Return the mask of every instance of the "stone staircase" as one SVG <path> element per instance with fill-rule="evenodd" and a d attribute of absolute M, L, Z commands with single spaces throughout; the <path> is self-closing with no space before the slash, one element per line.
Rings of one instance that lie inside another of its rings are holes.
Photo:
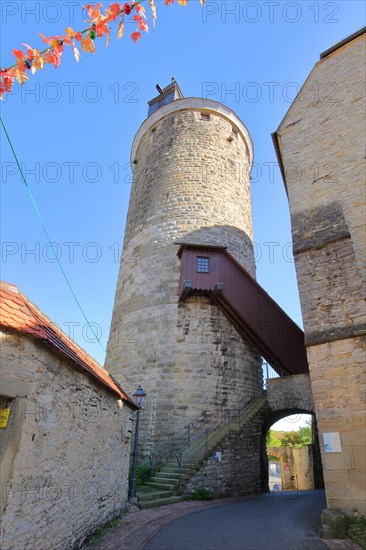
<path fill-rule="evenodd" d="M 264 396 L 251 401 L 240 413 L 231 415 L 225 418 L 211 430 L 207 430 L 191 444 L 187 445 L 177 453 L 177 461 L 183 465 L 190 461 L 193 457 L 197 460 L 203 461 L 207 455 L 213 452 L 230 433 L 237 433 L 262 409 L 268 406 L 267 400 Z"/>
<path fill-rule="evenodd" d="M 200 467 L 202 461 L 198 460 L 192 460 L 188 463 L 180 470 L 177 460 L 166 463 L 147 483 L 137 489 L 140 508 L 147 508 L 180 502 L 185 498 L 182 494 L 182 489 L 185 484 Z"/>
<path fill-rule="evenodd" d="M 137 490 L 140 508 L 150 508 L 178 502 L 184 500 L 185 496 L 183 495 L 184 487 L 187 482 L 200 468 L 205 458 L 214 452 L 228 434 L 239 431 L 256 414 L 264 407 L 268 405 L 265 397 L 260 397 L 249 404 L 242 412 L 237 415 L 228 416 L 215 426 L 207 429 L 177 453 L 177 459 L 166 462 L 152 478 Z"/>

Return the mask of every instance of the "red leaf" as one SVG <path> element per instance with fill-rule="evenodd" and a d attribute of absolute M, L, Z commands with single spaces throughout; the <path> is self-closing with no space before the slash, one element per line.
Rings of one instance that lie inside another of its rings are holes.
<path fill-rule="evenodd" d="M 94 28 L 96 32 L 98 37 L 102 37 L 105 33 L 109 31 L 109 27 L 106 25 L 105 21 L 98 21 L 100 22 L 96 23 Z"/>
<path fill-rule="evenodd" d="M 47 44 L 50 42 L 50 39 L 46 37 L 46 36 L 41 33 L 38 34 L 42 37 L 42 41 Z"/>
<path fill-rule="evenodd" d="M 18 62 L 16 67 L 12 69 L 12 73 L 19 83 L 22 85 L 29 79 L 25 72 L 25 69 L 23 63 Z"/>
<path fill-rule="evenodd" d="M 86 52 L 95 53 L 95 45 L 93 40 L 92 40 L 90 36 L 87 36 L 87 38 L 82 40 L 81 41 L 83 51 Z"/>
<path fill-rule="evenodd" d="M 17 59 L 22 59 L 24 56 L 24 52 L 20 50 L 13 49 L 12 52 Z"/>
<path fill-rule="evenodd" d="M 0 99 L 2 99 L 4 94 L 6 91 L 6 90 L 2 83 L 0 81 Z"/>
<path fill-rule="evenodd" d="M 55 68 L 59 68 L 58 67 L 61 63 L 62 49 L 51 49 L 46 52 L 45 57 L 48 63 L 53 64 Z"/>
<path fill-rule="evenodd" d="M 22 45 L 24 45 L 27 49 L 27 55 L 29 59 L 33 59 L 34 58 L 34 54 L 33 49 L 32 47 L 25 43 L 22 43 Z"/>
<path fill-rule="evenodd" d="M 143 17 L 137 14 L 136 14 L 133 19 L 133 20 L 138 21 L 138 28 L 143 31 L 148 32 L 148 26 L 146 22 L 144 21 Z"/>
<path fill-rule="evenodd" d="M 88 4 L 85 6 L 84 7 L 88 12 L 88 14 L 91 20 L 99 19 L 101 16 L 100 6 L 101 8 L 102 6 L 102 4 L 100 3 L 98 4 Z"/>
<path fill-rule="evenodd" d="M 73 41 L 71 37 L 67 35 L 62 36 L 61 38 L 63 41 L 64 45 L 68 45 L 69 46 L 73 44 Z"/>
<path fill-rule="evenodd" d="M 144 7 L 136 2 L 134 5 L 134 7 L 135 11 L 139 13 L 139 12 L 144 13 L 146 11 Z"/>
<path fill-rule="evenodd" d="M 141 19 L 138 24 L 139 29 L 145 32 L 148 32 L 148 26 L 146 22 Z"/>
<path fill-rule="evenodd" d="M 112 4 L 111 4 L 107 10 L 106 11 L 108 21 L 112 21 L 116 20 L 118 16 L 122 10 L 121 5 L 117 2 Z"/>
<path fill-rule="evenodd" d="M 14 76 L 13 76 L 5 71 L 0 71 L 1 76 L 3 80 L 3 84 L 6 92 L 10 92 L 12 88 L 14 81 Z"/>
<path fill-rule="evenodd" d="M 142 36 L 140 32 L 135 32 L 131 34 L 131 37 L 135 44 L 140 38 L 141 40 Z"/>

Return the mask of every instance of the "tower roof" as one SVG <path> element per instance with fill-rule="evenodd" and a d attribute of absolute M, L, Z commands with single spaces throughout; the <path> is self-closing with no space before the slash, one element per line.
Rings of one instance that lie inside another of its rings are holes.
<path fill-rule="evenodd" d="M 160 94 L 148 102 L 149 108 L 148 113 L 148 117 L 155 112 L 160 108 L 178 99 L 183 99 L 184 97 L 182 92 L 179 86 L 174 77 L 172 77 L 172 83 L 162 89 L 158 84 L 156 87 Z"/>
<path fill-rule="evenodd" d="M 131 165 L 137 164 L 138 160 L 136 156 L 138 147 L 141 140 L 152 127 L 159 121 L 175 112 L 189 110 L 215 114 L 225 119 L 232 124 L 241 135 L 248 149 L 250 169 L 252 165 L 254 152 L 252 139 L 248 130 L 236 113 L 223 104 L 206 98 L 194 98 L 192 97 L 184 98 L 176 82 L 174 82 L 169 86 L 161 91 L 164 93 L 150 101 L 149 104 L 159 99 L 160 96 L 163 99 L 165 92 L 170 93 L 172 97 L 164 103 L 158 106 L 156 102 L 153 110 L 149 111 L 149 115 L 141 125 L 135 136 L 132 146 L 130 160 L 131 158 Z M 150 109 L 154 106 L 153 104 Z"/>

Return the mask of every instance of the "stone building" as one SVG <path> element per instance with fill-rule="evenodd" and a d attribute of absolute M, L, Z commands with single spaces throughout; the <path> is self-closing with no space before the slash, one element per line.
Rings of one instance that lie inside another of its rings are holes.
<path fill-rule="evenodd" d="M 300 447 L 283 446 L 279 447 L 267 447 L 268 456 L 277 457 L 280 472 L 278 478 L 274 476 L 269 482 L 270 490 L 273 490 L 273 486 L 277 483 L 281 485 L 281 490 L 311 490 L 315 488 L 314 478 L 313 445 L 304 445 Z M 277 465 L 274 461 L 271 463 Z"/>
<path fill-rule="evenodd" d="M 366 434 L 365 417 L 365 294 L 365 183 L 364 152 L 365 86 L 365 28 L 323 52 L 273 137 L 290 205 L 295 262 L 305 331 L 305 340 L 322 453 L 322 460 L 328 508 L 336 508 L 365 515 L 365 440 Z"/>
<path fill-rule="evenodd" d="M 76 548 L 96 529 L 123 511 L 127 503 L 128 475 L 130 448 L 130 417 L 137 406 L 103 368 L 70 339 L 13 285 L 0 283 L 1 363 L 0 393 L 1 409 L 0 445 L 1 493 L 1 548 L 5 550 L 27 548 L 36 550 Z"/>
<path fill-rule="evenodd" d="M 148 117 L 137 132 L 132 146 L 131 159 L 134 175 L 105 367 L 119 380 L 119 372 L 113 367 L 119 360 L 132 384 L 141 384 L 147 392 L 141 432 L 142 450 L 146 456 L 157 443 L 162 444 L 168 436 L 185 426 L 204 411 L 218 420 L 229 410 L 238 409 L 262 393 L 261 357 L 240 334 L 220 310 L 205 297 L 195 296 L 188 301 L 179 303 L 180 259 L 177 255 L 180 245 L 202 245 L 202 267 L 204 271 L 208 247 L 225 248 L 254 278 L 255 268 L 252 239 L 252 219 L 249 175 L 253 157 L 253 146 L 249 132 L 235 113 L 223 105 L 207 99 L 184 98 L 175 80 L 149 103 Z"/>
<path fill-rule="evenodd" d="M 148 117 L 137 132 L 132 146 L 131 159 L 134 175 L 105 367 L 118 379 L 120 375 L 115 365 L 121 364 L 131 383 L 130 392 L 139 383 L 147 392 L 141 426 L 140 461 L 164 466 L 150 484 L 158 489 L 182 491 L 181 472 L 183 463 L 186 493 L 203 485 L 217 496 L 255 493 L 268 486 L 268 468 L 265 445 L 265 430 L 276 420 L 293 412 L 313 413 L 313 407 L 303 333 L 256 282 L 252 237 L 250 174 L 253 157 L 253 145 L 247 129 L 235 113 L 220 103 L 205 99 L 183 97 L 178 85 L 174 81 L 149 102 Z M 262 375 L 262 356 L 289 382 L 285 386 L 285 398 L 276 399 L 264 394 Z"/>

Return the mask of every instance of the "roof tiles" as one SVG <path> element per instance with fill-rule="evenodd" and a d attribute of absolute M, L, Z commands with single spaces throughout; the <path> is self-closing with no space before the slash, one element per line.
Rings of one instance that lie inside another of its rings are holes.
<path fill-rule="evenodd" d="M 0 325 L 24 334 L 28 334 L 40 340 L 45 344 L 50 346 L 59 353 L 74 363 L 83 371 L 85 371 L 105 387 L 112 391 L 135 408 L 137 408 L 134 402 L 112 378 L 107 371 L 103 368 L 48 318 L 33 304 L 29 300 L 24 294 L 20 293 L 16 286 L 0 281 Z"/>

